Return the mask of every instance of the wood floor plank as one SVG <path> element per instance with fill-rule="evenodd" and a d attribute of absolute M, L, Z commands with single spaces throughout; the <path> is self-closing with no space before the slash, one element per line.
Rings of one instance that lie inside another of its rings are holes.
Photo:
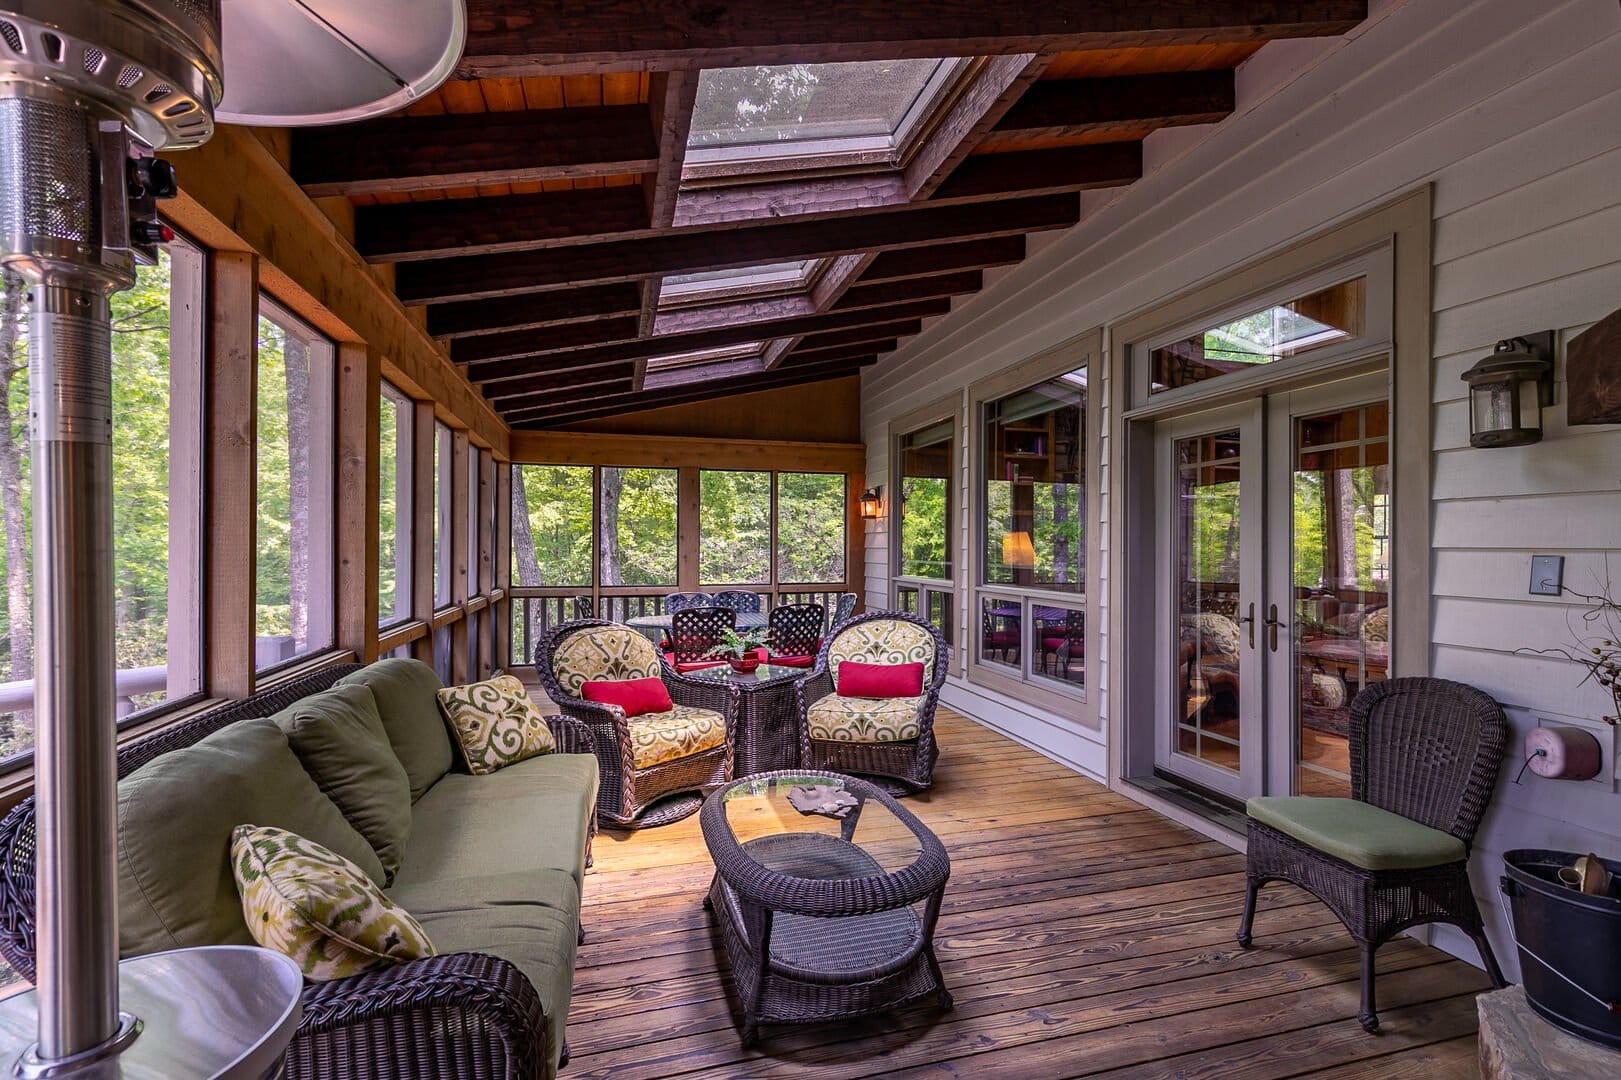
<path fill-rule="evenodd" d="M 843 1080 L 867 1076 L 1057 1078 L 1229 1077 L 1264 1080 L 1303 1076 L 1444 1080 L 1474 1076 L 1474 995 L 1486 985 L 1479 971 L 1409 938 L 1392 942 L 1379 953 L 1382 1036 L 1366 1036 L 1356 1022 L 1358 958 L 1353 943 L 1328 910 L 1300 890 L 1275 885 L 1261 893 L 1256 948 L 1243 951 L 1233 940 L 1244 884 L 1242 856 L 952 712 L 941 709 L 936 728 L 943 749 L 933 789 L 907 802 L 946 844 L 954 862 L 936 938 L 943 971 L 957 1003 L 950 1014 L 925 1005 L 835 1025 L 766 1028 L 758 1047 L 745 1051 L 737 1038 L 734 985 L 700 900 L 713 872 L 695 817 L 661 829 L 599 834 L 585 891 L 586 944 L 580 948 L 569 1025 L 570 1077 L 813 1077 Z M 901 858 L 910 841 L 892 829 L 873 833 L 879 858 Z"/>

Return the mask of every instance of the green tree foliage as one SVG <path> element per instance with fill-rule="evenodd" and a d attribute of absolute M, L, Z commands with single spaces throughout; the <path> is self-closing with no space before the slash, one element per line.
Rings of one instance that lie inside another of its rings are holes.
<path fill-rule="evenodd" d="M 513 583 L 530 587 L 575 586 L 589 588 L 591 580 L 592 534 L 592 468 L 583 466 L 518 465 L 513 467 L 514 499 Z M 526 542 L 519 543 L 520 533 L 526 537 Z"/>
<path fill-rule="evenodd" d="M 841 474 L 784 472 L 778 474 L 778 581 L 785 583 L 841 583 L 845 580 L 846 524 L 845 477 Z"/>
<path fill-rule="evenodd" d="M 674 587 L 676 580 L 677 557 L 676 542 L 677 470 L 630 467 L 604 467 L 602 471 L 602 497 L 600 503 L 602 546 L 601 582 L 605 585 L 640 585 Z"/>
<path fill-rule="evenodd" d="M 768 472 L 718 471 L 700 471 L 699 534 L 699 581 L 705 585 L 768 583 L 770 576 L 770 546 L 771 476 Z"/>
<path fill-rule="evenodd" d="M 399 459 L 398 461 L 400 406 L 385 393 L 379 399 L 378 510 L 378 608 L 380 621 L 385 624 L 395 618 L 399 578 L 398 560 L 401 553 L 397 549 Z"/>
<path fill-rule="evenodd" d="M 949 479 L 919 476 L 903 478 L 900 490 L 901 506 L 900 571 L 901 575 L 940 579 L 949 577 Z"/>

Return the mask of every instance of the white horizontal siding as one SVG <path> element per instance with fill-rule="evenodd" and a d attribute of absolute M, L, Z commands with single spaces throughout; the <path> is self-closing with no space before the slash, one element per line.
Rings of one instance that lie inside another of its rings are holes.
<path fill-rule="evenodd" d="M 1611 0 L 1527 4 L 1521 0 L 1412 0 L 1379 8 L 1379 16 L 1342 41 L 1269 44 L 1239 72 L 1240 113 L 1214 128 L 1155 134 L 1145 149 L 1148 175 L 1125 191 L 1087 193 L 1079 227 L 1034 241 L 1024 265 L 987 275 L 987 286 L 862 377 L 871 482 L 887 475 L 888 419 L 1057 345 L 1094 326 L 1109 324 L 1425 183 L 1433 184 L 1433 672 L 1481 687 L 1505 703 L 1518 738 L 1540 719 L 1594 726 L 1607 701 L 1565 664 L 1516 651 L 1557 644 L 1577 624 L 1568 600 L 1527 596 L 1531 553 L 1566 554 L 1566 585 L 1588 591 L 1611 569 L 1621 581 L 1621 427 L 1570 427 L 1565 423 L 1562 369 L 1556 407 L 1545 414 L 1545 440 L 1536 446 L 1490 451 L 1469 449 L 1466 389 L 1459 375 L 1501 338 L 1550 328 L 1568 337 L 1621 305 L 1621 7 Z M 1518 760 L 1504 778 L 1478 845 L 1477 889 L 1493 918 L 1500 959 L 1514 967 L 1492 897 L 1500 852 L 1521 845 L 1621 853 L 1621 798 L 1612 775 L 1584 784 L 1512 779 Z M 1072 734 L 1043 717 L 1018 717 L 964 688 L 953 699 L 1073 762 Z M 1109 724 L 1107 646 L 1087 672 Z M 1114 449 L 1095 434 L 1089 452 L 1103 455 L 1104 486 L 1115 470 Z M 887 551 L 868 564 L 869 586 L 887 585 Z M 1104 611 L 1114 599 L 1106 579 L 1097 597 Z"/>

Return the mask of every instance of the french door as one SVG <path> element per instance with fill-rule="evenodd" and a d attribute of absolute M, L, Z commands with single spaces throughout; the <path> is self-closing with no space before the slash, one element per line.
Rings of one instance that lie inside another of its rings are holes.
<path fill-rule="evenodd" d="M 1356 691 L 1386 676 L 1389 651 L 1388 599 L 1391 575 L 1389 438 L 1384 374 L 1282 393 L 1155 424 L 1155 769 L 1235 801 L 1263 793 L 1348 794 L 1348 705 Z"/>

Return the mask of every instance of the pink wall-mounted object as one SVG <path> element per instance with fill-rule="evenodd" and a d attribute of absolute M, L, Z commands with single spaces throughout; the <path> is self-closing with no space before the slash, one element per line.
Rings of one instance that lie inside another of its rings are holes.
<path fill-rule="evenodd" d="M 1525 740 L 1525 750 L 1531 771 L 1543 778 L 1584 781 L 1596 777 L 1602 768 L 1602 750 L 1598 739 L 1591 733 L 1580 728 L 1561 726 L 1540 726 L 1529 730 Z"/>

